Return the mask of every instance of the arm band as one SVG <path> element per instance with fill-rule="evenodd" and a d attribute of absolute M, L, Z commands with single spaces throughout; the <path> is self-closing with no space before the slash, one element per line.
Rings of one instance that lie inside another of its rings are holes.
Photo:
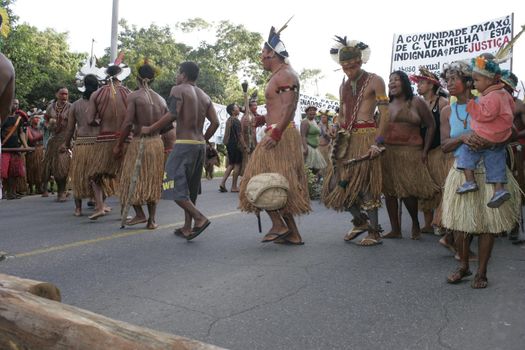
<path fill-rule="evenodd" d="M 376 100 L 377 105 L 388 105 L 389 103 L 389 97 L 387 96 L 378 96 L 377 95 Z"/>
<path fill-rule="evenodd" d="M 299 89 L 297 85 L 292 85 L 294 86 L 287 85 L 289 86 L 281 86 L 277 88 L 276 93 L 279 94 L 290 91 L 298 92 Z"/>

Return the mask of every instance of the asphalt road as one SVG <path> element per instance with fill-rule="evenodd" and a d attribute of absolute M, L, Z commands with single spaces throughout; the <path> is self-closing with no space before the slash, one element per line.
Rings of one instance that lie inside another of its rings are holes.
<path fill-rule="evenodd" d="M 172 201 L 161 201 L 158 210 L 159 229 L 151 231 L 138 227 L 119 229 L 118 207 L 115 198 L 108 201 L 115 211 L 97 221 L 73 217 L 73 202 L 57 203 L 52 198 L 28 197 L 14 201 L 0 200 L 0 251 L 7 252 L 9 258 L 0 263 L 0 272 L 53 283 L 60 288 L 65 303 L 131 323 L 199 340 L 230 349 L 523 349 L 525 341 L 525 249 L 514 246 L 505 238 L 497 239 L 489 269 L 489 287 L 484 290 L 472 290 L 469 281 L 456 285 L 445 284 L 445 278 L 457 265 L 449 252 L 437 244 L 438 237 L 426 234 L 421 241 L 410 241 L 408 216 L 404 215 L 405 240 L 384 240 L 381 246 L 361 247 L 343 242 L 342 237 L 351 225 L 349 214 L 329 211 L 314 201 L 312 214 L 300 218 L 298 223 L 306 244 L 302 246 L 284 246 L 270 243 L 262 244 L 255 217 L 238 212 L 236 194 L 217 192 L 218 180 L 203 181 L 203 194 L 199 199 L 199 206 L 213 224 L 200 236 L 190 243 L 173 235 L 173 229 L 181 224 L 184 215 Z M 386 214 L 382 209 L 382 227 L 390 228 Z M 269 229 L 269 220 L 263 216 L 263 231 Z"/>

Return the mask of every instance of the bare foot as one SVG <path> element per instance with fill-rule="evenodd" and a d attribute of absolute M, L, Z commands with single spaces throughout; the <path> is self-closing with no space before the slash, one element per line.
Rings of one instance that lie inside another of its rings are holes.
<path fill-rule="evenodd" d="M 90 216 L 89 217 L 90 220 L 97 220 L 99 217 L 104 216 L 105 216 L 105 212 L 103 211 L 96 211 L 95 213 Z"/>
<path fill-rule="evenodd" d="M 146 228 L 152 230 L 157 228 L 158 226 L 154 221 L 150 220 L 148 220 L 148 222 Z"/>
<path fill-rule="evenodd" d="M 239 192 L 239 189 L 237 188 L 231 188 L 230 192 Z"/>
<path fill-rule="evenodd" d="M 281 233 L 273 232 L 269 232 L 265 235 L 261 241 L 262 243 L 273 242 L 279 239 L 283 239 L 290 235 L 291 231 L 286 231 Z"/>
<path fill-rule="evenodd" d="M 472 274 L 468 269 L 469 268 L 458 268 L 457 270 L 447 277 L 447 283 L 454 284 L 456 284 L 460 282 L 464 277 L 469 276 Z"/>
<path fill-rule="evenodd" d="M 67 201 L 67 197 L 65 193 L 59 193 L 57 196 L 57 197 L 56 201 L 59 202 L 65 202 Z"/>
<path fill-rule="evenodd" d="M 46 191 L 44 192 L 43 192 L 41 196 L 44 197 L 49 197 L 49 193 Z"/>
<path fill-rule="evenodd" d="M 126 225 L 131 226 L 136 225 L 142 223 L 146 223 L 147 221 L 147 219 L 145 217 L 143 218 L 135 216 L 135 217 L 130 220 L 126 221 Z"/>
<path fill-rule="evenodd" d="M 176 228 L 174 231 L 174 235 L 175 235 L 179 237 L 185 238 L 190 235 L 192 231 L 190 226 L 189 228 L 182 227 L 180 228 Z"/>
<path fill-rule="evenodd" d="M 471 287 L 474 289 L 482 289 L 487 287 L 488 283 L 488 281 L 485 275 L 482 275 L 478 273 L 475 276 L 474 280 L 471 283 Z"/>
<path fill-rule="evenodd" d="M 402 237 L 401 233 L 400 232 L 396 232 L 392 231 L 382 236 L 382 238 L 389 239 L 401 239 Z"/>
<path fill-rule="evenodd" d="M 112 211 L 112 208 L 108 206 L 104 206 L 103 211 L 104 209 L 104 212 L 108 213 Z"/>
<path fill-rule="evenodd" d="M 74 216 L 78 217 L 82 216 L 81 210 L 80 208 L 76 208 L 74 212 Z"/>

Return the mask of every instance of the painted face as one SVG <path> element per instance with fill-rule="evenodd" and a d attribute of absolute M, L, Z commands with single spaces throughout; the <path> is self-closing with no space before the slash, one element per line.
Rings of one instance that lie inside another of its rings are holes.
<path fill-rule="evenodd" d="M 63 101 L 63 102 L 68 100 L 68 89 L 64 88 L 62 88 L 57 92 L 56 96 L 58 100 Z"/>
<path fill-rule="evenodd" d="M 275 56 L 275 52 L 265 47 L 263 47 L 260 58 L 263 65 L 263 68 L 268 71 L 270 70 L 271 66 L 271 61 L 274 57 Z"/>
<path fill-rule="evenodd" d="M 359 58 L 355 58 L 350 60 L 343 63 L 342 65 L 342 69 L 349 79 L 355 80 L 357 77 L 360 71 L 362 64 L 362 60 Z"/>
<path fill-rule="evenodd" d="M 474 81 L 474 86 L 478 91 L 478 92 L 482 93 L 490 86 L 494 84 L 494 80 L 478 73 L 474 72 L 473 71 L 472 76 L 472 77 Z"/>

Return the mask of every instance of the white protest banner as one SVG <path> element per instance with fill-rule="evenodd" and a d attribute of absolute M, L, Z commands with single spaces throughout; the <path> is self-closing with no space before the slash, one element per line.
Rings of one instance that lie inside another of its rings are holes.
<path fill-rule="evenodd" d="M 478 56 L 482 53 L 496 53 L 500 47 L 506 44 L 512 39 L 513 14 L 452 30 L 446 30 L 435 32 L 404 34 L 395 34 L 393 38 L 391 71 L 401 70 L 409 75 L 418 73 L 419 66 L 423 66 L 436 73 L 441 72 L 443 64 L 459 60 L 469 60 Z M 511 69 L 511 60 L 499 65 L 503 69 Z"/>
<path fill-rule="evenodd" d="M 305 113 L 306 106 L 315 106 L 318 110 L 323 109 L 331 111 L 335 111 L 338 106 L 339 106 L 339 102 L 337 101 L 327 99 L 316 96 L 312 96 L 300 94 L 299 101 L 299 108 L 301 113 Z"/>
<path fill-rule="evenodd" d="M 339 105 L 338 101 L 331 100 L 315 96 L 311 96 L 300 93 L 299 102 L 295 113 L 294 120 L 297 127 L 302 120 L 302 116 L 305 112 L 306 107 L 312 105 L 316 106 L 319 110 L 323 109 L 334 112 Z M 214 107 L 216 111 L 219 121 L 219 127 L 214 135 L 209 141 L 219 144 L 221 143 L 225 132 L 226 121 L 229 117 L 226 111 L 226 106 L 214 103 Z M 266 110 L 265 105 L 259 105 L 257 110 L 259 114 L 264 115 L 266 114 Z M 203 129 L 203 133 L 207 129 L 210 123 L 206 118 Z M 242 117 L 241 113 L 240 117 Z"/>

